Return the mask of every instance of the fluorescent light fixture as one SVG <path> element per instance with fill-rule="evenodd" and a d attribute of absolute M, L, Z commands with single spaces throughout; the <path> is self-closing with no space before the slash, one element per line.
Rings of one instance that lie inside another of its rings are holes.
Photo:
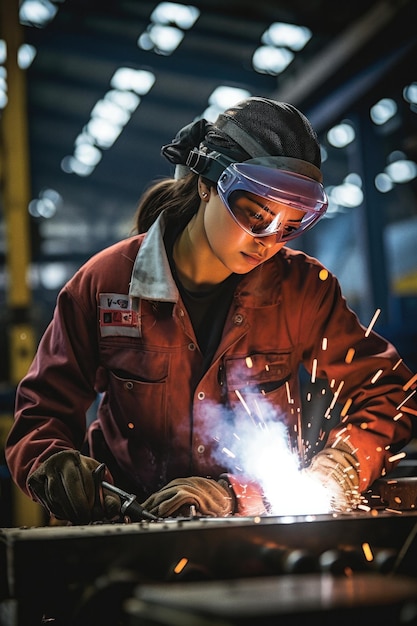
<path fill-rule="evenodd" d="M 156 25 L 154 24 L 149 27 L 147 31 L 140 36 L 138 40 L 138 46 L 146 50 L 152 50 L 158 54 L 165 55 L 170 55 L 180 44 L 184 37 L 184 32 L 180 29 L 172 26 Z"/>
<path fill-rule="evenodd" d="M 264 44 L 279 47 L 286 47 L 294 51 L 300 51 L 312 37 L 312 32 L 307 27 L 281 22 L 275 22 L 263 33 L 261 40 Z"/>
<path fill-rule="evenodd" d="M 333 127 L 328 131 L 327 135 L 327 139 L 330 145 L 337 148 L 342 148 L 348 145 L 353 142 L 356 136 L 355 131 L 352 125 L 348 123 L 344 122 Z"/>
<path fill-rule="evenodd" d="M 412 104 L 417 104 L 417 82 L 414 82 L 404 87 L 403 92 L 403 96 L 406 101 Z"/>
<path fill-rule="evenodd" d="M 49 22 L 53 20 L 58 10 L 58 9 L 53 3 L 48 0 L 23 0 L 20 6 L 19 13 L 19 20 L 23 25 L 34 26 L 41 28 L 46 26 Z"/>
<path fill-rule="evenodd" d="M 114 74 L 110 82 L 111 87 L 124 91 L 132 91 L 140 95 L 146 94 L 151 88 L 156 80 L 154 74 L 146 70 L 141 70 L 125 67 L 120 67 Z"/>
<path fill-rule="evenodd" d="M 29 44 L 23 44 L 19 47 L 18 54 L 18 66 L 23 70 L 27 69 L 32 63 L 36 55 L 36 48 Z"/>
<path fill-rule="evenodd" d="M 294 58 L 294 53 L 288 49 L 283 47 L 277 47 L 270 45 L 264 45 L 257 48 L 254 53 L 252 59 L 253 68 L 259 73 L 262 73 L 272 75 L 278 75 L 284 71 L 292 61 Z"/>
<path fill-rule="evenodd" d="M 155 8 L 150 17 L 151 22 L 143 33 L 138 38 L 137 45 L 144 50 L 153 52 L 163 55 L 170 55 L 177 49 L 184 37 L 184 30 L 190 29 L 198 18 L 200 14 L 200 10 L 193 6 L 167 2 L 162 2 Z"/>
<path fill-rule="evenodd" d="M 396 103 L 393 99 L 389 98 L 383 98 L 370 108 L 370 116 L 373 123 L 380 126 L 388 122 L 397 113 L 398 107 Z"/>
<path fill-rule="evenodd" d="M 251 94 L 248 90 L 224 85 L 221 85 L 214 90 L 208 99 L 209 105 L 203 113 L 202 117 L 211 122 L 214 122 L 220 113 L 238 102 L 251 96 Z"/>
<path fill-rule="evenodd" d="M 153 11 L 150 18 L 152 22 L 162 24 L 175 24 L 182 29 L 187 30 L 191 28 L 199 17 L 200 13 L 199 9 L 193 6 L 169 2 L 162 2 L 157 5 Z"/>
<path fill-rule="evenodd" d="M 413 161 L 406 159 L 400 159 L 391 163 L 385 167 L 385 172 L 394 183 L 406 183 L 412 180 L 417 177 L 417 164 Z"/>
<path fill-rule="evenodd" d="M 385 173 L 380 173 L 376 175 L 374 183 L 377 190 L 382 193 L 386 193 L 391 190 L 394 186 L 393 182 L 389 176 Z"/>

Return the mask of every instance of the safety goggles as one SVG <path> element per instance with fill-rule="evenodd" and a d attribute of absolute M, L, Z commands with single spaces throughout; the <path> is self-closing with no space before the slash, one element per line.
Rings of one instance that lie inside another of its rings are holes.
<path fill-rule="evenodd" d="M 264 237 L 276 235 L 278 241 L 287 241 L 299 236 L 314 225 L 326 212 L 328 199 L 321 183 L 301 174 L 289 171 L 244 162 L 230 164 L 220 176 L 217 186 L 219 195 L 235 222 L 246 232 L 255 237 Z"/>

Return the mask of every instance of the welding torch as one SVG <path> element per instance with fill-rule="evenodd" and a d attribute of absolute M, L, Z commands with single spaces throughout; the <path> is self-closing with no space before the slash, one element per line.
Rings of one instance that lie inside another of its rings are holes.
<path fill-rule="evenodd" d="M 144 509 L 144 508 L 137 500 L 135 495 L 127 492 L 108 482 L 100 479 L 105 472 L 105 464 L 101 463 L 93 472 L 93 476 L 96 489 L 96 499 L 102 503 L 104 502 L 103 489 L 106 489 L 119 497 L 122 503 L 120 510 L 121 516 L 132 521 L 140 521 L 144 520 L 153 521 L 157 521 L 161 519 Z"/>

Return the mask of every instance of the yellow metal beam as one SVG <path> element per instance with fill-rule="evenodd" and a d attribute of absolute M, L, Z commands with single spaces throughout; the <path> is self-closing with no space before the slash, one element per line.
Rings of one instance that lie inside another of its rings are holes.
<path fill-rule="evenodd" d="M 23 34 L 19 19 L 19 0 L 0 1 L 0 37 L 6 42 L 7 50 L 6 68 L 8 91 L 8 103 L 0 116 L 1 150 L 1 182 L 3 211 L 5 220 L 6 244 L 6 265 L 8 278 L 7 303 L 9 314 L 8 340 L 9 352 L 10 385 L 13 389 L 26 373 L 33 358 L 36 346 L 35 334 L 30 319 L 32 295 L 28 278 L 31 258 L 30 227 L 28 208 L 30 197 L 30 187 L 26 80 L 24 72 L 18 66 L 18 51 L 23 42 Z M 16 525 L 41 525 L 42 510 L 16 488 L 14 496 L 14 515 Z"/>
<path fill-rule="evenodd" d="M 19 67 L 17 61 L 18 50 L 23 42 L 23 35 L 18 16 L 19 4 L 18 0 L 11 0 L 0 3 L 0 18 L 1 36 L 6 41 L 7 49 L 6 67 L 8 90 L 8 104 L 3 111 L 1 120 L 2 170 L 2 185 L 7 247 L 6 258 L 8 273 L 8 285 L 7 300 L 11 315 L 11 325 L 9 338 L 10 346 L 10 361 L 11 383 L 15 384 L 24 376 L 33 357 L 35 346 L 33 329 L 29 321 L 31 298 L 31 291 L 28 279 L 31 253 L 29 216 L 27 208 L 30 198 L 30 182 L 28 150 L 28 130 L 25 74 Z"/>

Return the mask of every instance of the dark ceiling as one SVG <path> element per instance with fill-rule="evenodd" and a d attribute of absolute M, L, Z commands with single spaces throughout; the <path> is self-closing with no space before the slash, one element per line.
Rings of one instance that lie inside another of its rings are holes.
<path fill-rule="evenodd" d="M 24 40 L 37 48 L 37 55 L 27 74 L 29 153 L 32 196 L 36 198 L 46 187 L 57 190 L 63 198 L 63 206 L 50 224 L 40 229 L 49 236 L 63 229 L 66 233 L 66 246 L 58 247 L 61 253 L 86 256 L 121 236 L 133 214 L 137 199 L 147 184 L 157 177 L 171 173 L 170 166 L 160 155 L 160 147 L 172 138 L 179 129 L 204 111 L 211 93 L 220 84 L 242 87 L 254 95 L 270 96 L 292 102 L 310 116 L 318 131 L 327 128 L 365 93 L 374 88 L 375 78 L 397 64 L 399 57 L 403 68 L 408 55 L 415 55 L 415 1 L 351 0 L 339 3 L 332 0 L 250 0 L 197 0 L 191 4 L 201 9 L 200 17 L 172 55 L 164 56 L 137 47 L 137 38 L 148 26 L 151 13 L 158 3 L 139 0 L 104 2 L 100 0 L 67 0 L 57 3 L 60 11 L 45 28 L 24 27 Z M 92 108 L 108 89 L 111 76 L 121 65 L 152 70 L 157 81 L 144 98 L 112 148 L 104 152 L 102 160 L 88 178 L 61 171 L 61 160 L 73 152 L 74 140 L 88 121 Z M 281 21 L 307 26 L 314 36 L 280 77 L 253 72 L 251 59 L 263 33 L 271 23 Z M 48 252 L 57 251 L 52 244 Z"/>

